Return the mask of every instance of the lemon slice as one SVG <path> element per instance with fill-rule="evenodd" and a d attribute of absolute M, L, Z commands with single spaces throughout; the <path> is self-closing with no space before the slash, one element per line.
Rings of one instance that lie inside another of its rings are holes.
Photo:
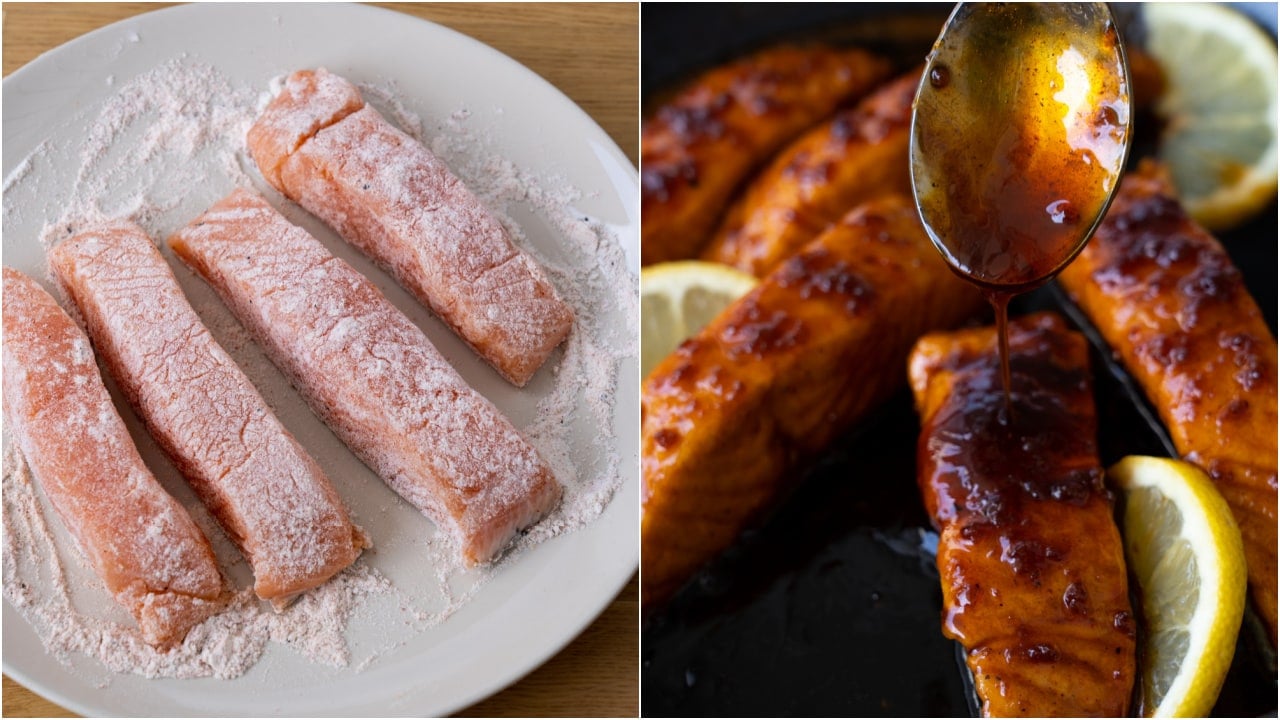
<path fill-rule="evenodd" d="M 1143 599 L 1142 688 L 1143 706 L 1147 717 L 1206 717 L 1216 701 L 1233 656 L 1245 605 L 1246 572 L 1241 535 L 1228 507 L 1208 477 L 1196 467 L 1181 461 L 1150 457 L 1128 456 L 1112 467 L 1108 476 L 1124 494 L 1124 525 L 1125 547 L 1131 573 L 1138 581 Z"/>
<path fill-rule="evenodd" d="M 758 282 L 756 278 L 721 264 L 698 261 L 684 261 L 656 264 L 644 268 L 641 277 L 641 377 L 646 377 L 659 362 L 674 350 L 682 341 L 695 334 L 725 308 L 753 288 Z"/>
<path fill-rule="evenodd" d="M 1242 15 L 1222 5 L 1198 3 L 1153 3 L 1143 6 L 1148 32 L 1147 48 L 1165 70 L 1167 88 L 1155 111 L 1168 122 L 1158 155 L 1168 165 L 1187 211 L 1196 220 L 1211 230 L 1225 230 L 1244 220 L 1276 198 L 1277 178 L 1276 122 L 1277 118 L 1277 54 L 1275 41 Z"/>

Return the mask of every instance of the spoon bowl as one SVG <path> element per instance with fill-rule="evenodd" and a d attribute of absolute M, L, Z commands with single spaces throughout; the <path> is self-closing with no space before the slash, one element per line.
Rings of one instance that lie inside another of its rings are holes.
<path fill-rule="evenodd" d="M 955 271 L 993 293 L 1012 294 L 1032 289 L 1051 279 L 1082 250 L 1112 200 L 1131 145 L 1130 81 L 1125 51 L 1106 3 L 961 3 L 955 8 L 931 51 L 916 97 L 911 128 L 910 163 L 915 200 L 928 235 Z"/>

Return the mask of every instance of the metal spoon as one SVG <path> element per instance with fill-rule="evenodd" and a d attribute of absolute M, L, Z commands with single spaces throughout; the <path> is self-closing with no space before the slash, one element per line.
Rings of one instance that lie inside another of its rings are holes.
<path fill-rule="evenodd" d="M 1013 421 L 1008 340 L 1008 304 L 1012 296 L 1046 283 L 1080 252 L 1110 205 L 1131 144 L 1128 60 L 1109 9 L 1104 3 L 961 3 L 954 9 L 932 50 L 915 99 L 910 148 L 912 183 L 918 209 L 929 236 L 954 271 L 983 288 L 995 311 L 1005 404 L 1002 422 Z"/>
<path fill-rule="evenodd" d="M 1127 59 L 1109 8 L 1103 3 L 960 3 L 954 10 L 933 47 L 915 100 L 910 149 L 911 172 L 916 203 L 930 237 L 955 271 L 995 293 L 1018 293 L 1048 281 L 1078 254 L 1109 207 L 1130 147 L 1131 121 Z"/>

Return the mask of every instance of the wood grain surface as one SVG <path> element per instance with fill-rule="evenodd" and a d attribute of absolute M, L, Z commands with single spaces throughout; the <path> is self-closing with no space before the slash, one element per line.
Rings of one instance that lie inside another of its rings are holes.
<path fill-rule="evenodd" d="M 494 47 L 541 75 L 577 103 L 607 132 L 634 163 L 638 160 L 638 6 L 631 3 L 488 3 L 476 4 L 432 3 L 418 4 L 374 3 L 446 26 Z M 638 583 L 635 576 L 593 624 L 555 657 L 511 687 L 459 713 L 466 717 L 635 717 L 639 711 L 639 622 Z M 7 75 L 49 50 L 97 28 L 137 14 L 165 7 L 164 3 L 4 3 L 3 8 L 3 74 Z M 70 717 L 74 715 L 5 676 L 3 680 L 3 715 L 7 717 Z"/>

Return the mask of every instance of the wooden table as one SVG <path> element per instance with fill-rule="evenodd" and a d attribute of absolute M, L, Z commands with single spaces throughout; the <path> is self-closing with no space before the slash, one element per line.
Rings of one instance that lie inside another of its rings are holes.
<path fill-rule="evenodd" d="M 511 56 L 562 90 L 598 122 L 635 164 L 638 157 L 638 6 L 628 3 L 411 4 L 377 3 L 458 30 Z M 589 628 L 554 658 L 511 687 L 459 713 L 463 716 L 637 716 L 639 679 L 638 584 L 635 576 Z M 99 27 L 165 5 L 145 3 L 72 3 L 44 4 L 6 3 L 3 7 L 3 72 L 5 77 L 40 54 Z M 9 717 L 66 717 L 72 714 L 5 676 L 3 680 L 3 715 Z"/>

